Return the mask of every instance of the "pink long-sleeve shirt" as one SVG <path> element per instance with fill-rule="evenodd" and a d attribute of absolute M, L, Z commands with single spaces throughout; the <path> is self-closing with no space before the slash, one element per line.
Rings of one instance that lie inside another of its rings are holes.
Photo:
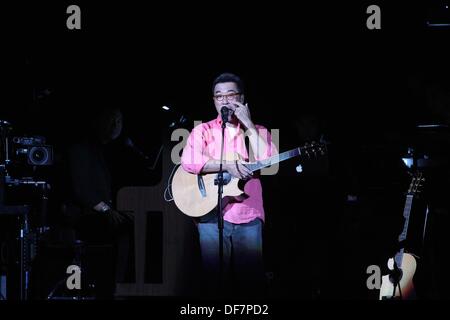
<path fill-rule="evenodd" d="M 219 115 L 217 118 L 208 122 L 200 124 L 194 128 L 189 136 L 181 158 L 181 164 L 185 171 L 195 174 L 200 174 L 207 161 L 211 159 L 216 160 L 220 160 L 221 145 L 221 130 L 222 121 Z M 240 224 L 249 222 L 258 218 L 264 221 L 265 216 L 263 205 L 262 188 L 260 179 L 256 177 L 246 181 L 244 188 L 244 193 L 249 197 L 241 202 L 230 203 L 224 207 L 224 220 L 236 224 Z M 244 133 L 239 124 L 235 130 L 227 127 L 225 131 L 224 148 L 224 157 L 228 160 L 234 160 L 229 158 L 229 154 L 238 154 L 243 161 L 249 161 L 249 154 L 246 146 Z M 258 158 L 255 151 L 253 160 L 263 160 L 275 154 L 276 149 L 272 142 L 271 136 L 267 129 L 262 126 L 256 125 L 259 136 L 263 138 L 267 144 L 263 158 Z"/>

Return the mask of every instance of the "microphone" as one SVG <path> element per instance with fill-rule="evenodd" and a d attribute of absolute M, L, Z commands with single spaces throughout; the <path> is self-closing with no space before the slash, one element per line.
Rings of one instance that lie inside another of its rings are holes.
<path fill-rule="evenodd" d="M 228 107 L 224 106 L 221 109 L 221 115 L 223 123 L 227 123 L 228 121 L 229 113 L 230 109 Z"/>
<path fill-rule="evenodd" d="M 129 147 L 134 152 L 138 155 L 146 160 L 149 160 L 148 156 L 143 153 L 134 143 L 129 137 L 125 137 L 123 140 L 125 146 Z"/>

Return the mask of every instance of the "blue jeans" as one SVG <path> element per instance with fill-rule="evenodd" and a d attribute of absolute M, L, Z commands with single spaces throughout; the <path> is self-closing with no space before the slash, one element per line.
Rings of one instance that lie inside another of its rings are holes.
<path fill-rule="evenodd" d="M 223 243 L 224 255 L 224 270 L 225 282 L 228 286 L 225 289 L 239 292 L 242 296 L 249 297 L 261 296 L 265 287 L 265 282 L 262 249 L 262 229 L 263 223 L 259 218 L 248 223 L 242 224 L 235 224 L 225 221 L 223 233 L 224 239 Z M 216 220 L 204 223 L 199 223 L 198 228 L 200 237 L 200 241 L 202 260 L 204 270 L 205 294 L 212 295 L 217 295 L 220 287 L 219 270 L 220 257 L 219 256 L 219 233 Z"/>

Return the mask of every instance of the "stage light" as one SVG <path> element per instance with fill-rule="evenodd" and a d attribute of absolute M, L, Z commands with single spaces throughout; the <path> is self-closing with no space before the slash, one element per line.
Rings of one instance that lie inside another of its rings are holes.
<path fill-rule="evenodd" d="M 413 165 L 413 158 L 402 158 L 402 160 L 406 167 L 411 168 Z"/>

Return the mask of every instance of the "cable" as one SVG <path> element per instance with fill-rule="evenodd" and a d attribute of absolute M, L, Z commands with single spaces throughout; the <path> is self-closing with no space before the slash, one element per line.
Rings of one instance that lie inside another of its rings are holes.
<path fill-rule="evenodd" d="M 164 191 L 164 199 L 167 203 L 168 202 L 174 201 L 171 189 L 172 183 L 171 184 L 173 176 L 176 170 L 181 165 L 179 164 L 174 166 L 170 175 L 169 176 L 167 183 L 167 185 Z M 169 197 L 166 196 L 168 195 Z"/>
<path fill-rule="evenodd" d="M 1 242 L 0 251 L 0 263 L 5 264 L 6 264 L 7 258 L 7 249 L 6 242 L 2 243 Z"/>
<path fill-rule="evenodd" d="M 155 168 L 157 164 L 163 150 L 164 146 L 165 145 L 161 145 L 153 163 L 152 166 L 148 167 L 148 169 L 153 170 L 155 170 Z"/>

